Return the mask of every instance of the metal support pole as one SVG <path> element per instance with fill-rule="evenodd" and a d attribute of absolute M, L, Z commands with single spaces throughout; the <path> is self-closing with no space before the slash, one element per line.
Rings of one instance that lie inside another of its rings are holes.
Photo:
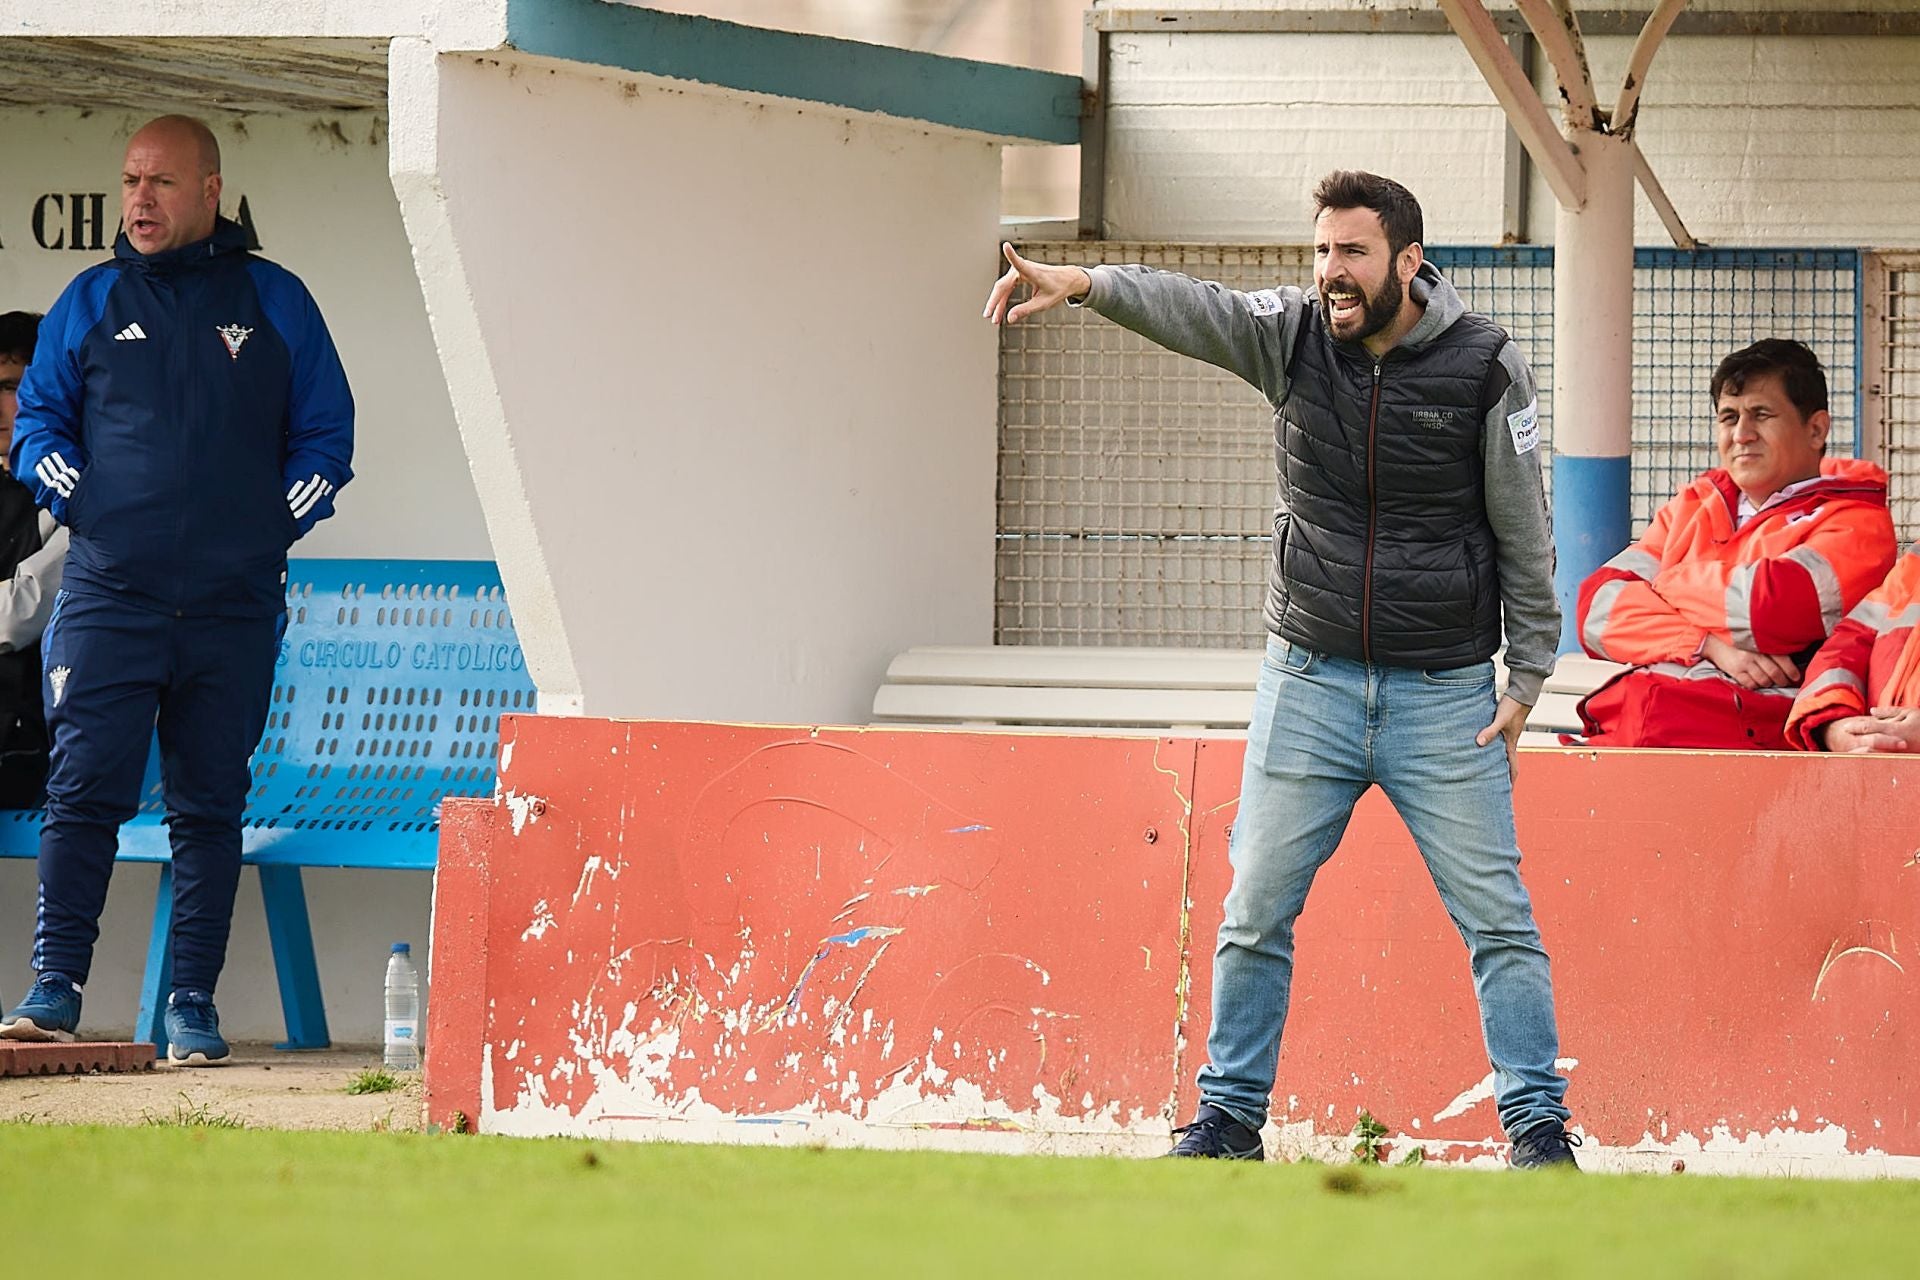
<path fill-rule="evenodd" d="M 1525 146 L 1510 122 L 1504 136 L 1503 222 L 1501 244 L 1531 242 L 1531 168 Z M 1506 44 L 1525 76 L 1530 80 L 1534 73 L 1534 40 L 1530 32 L 1520 32 L 1507 35 Z"/>
<path fill-rule="evenodd" d="M 1892 471 L 1888 424 L 1887 378 L 1891 317 L 1889 264 L 1882 253 L 1862 252 L 1856 279 L 1860 301 L 1857 309 L 1856 352 L 1857 374 L 1856 413 L 1858 446 L 1856 456 L 1869 459 Z M 1896 499 L 1908 496 L 1903 493 L 1895 493 Z"/>
<path fill-rule="evenodd" d="M 1083 107 L 1081 125 L 1078 236 L 1082 239 L 1103 239 L 1105 235 L 1107 113 L 1109 34 L 1099 23 L 1100 11 L 1088 10 L 1083 37 Z"/>
<path fill-rule="evenodd" d="M 1635 149 L 1630 140 L 1579 128 L 1567 134 L 1587 177 L 1587 200 L 1580 210 L 1557 209 L 1555 248 L 1553 459 L 1557 596 L 1563 613 L 1561 652 L 1580 651 L 1574 610 L 1580 583 L 1631 541 L 1629 463 L 1631 451 Z"/>

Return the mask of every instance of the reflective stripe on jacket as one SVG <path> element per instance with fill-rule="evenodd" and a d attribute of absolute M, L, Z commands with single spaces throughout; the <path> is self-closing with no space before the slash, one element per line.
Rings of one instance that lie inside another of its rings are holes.
<path fill-rule="evenodd" d="M 1916 544 L 1896 565 L 1885 581 L 1854 608 L 1810 663 L 1787 725 L 1786 736 L 1792 746 L 1805 750 L 1820 750 L 1817 731 L 1834 720 L 1867 713 L 1872 706 L 1920 706 L 1920 544 Z"/>
<path fill-rule="evenodd" d="M 1855 459 L 1824 460 L 1819 481 L 1767 504 L 1743 526 L 1735 527 L 1740 492 L 1724 469 L 1706 472 L 1661 508 L 1645 536 L 1597 570 L 1580 587 L 1576 614 L 1582 646 L 1593 656 L 1640 667 L 1582 703 L 1591 741 L 1607 745 L 1676 745 L 1741 748 L 1777 744 L 1795 689 L 1744 691 L 1699 657 L 1709 634 L 1748 651 L 1806 659 L 1883 577 L 1898 551 L 1886 502 L 1887 474 L 1875 464 Z M 1680 716 L 1700 719 L 1698 723 L 1667 725 L 1623 703 L 1652 696 L 1670 679 L 1687 679 L 1687 698 L 1666 700 Z M 1724 719 L 1707 713 L 1724 702 Z"/>

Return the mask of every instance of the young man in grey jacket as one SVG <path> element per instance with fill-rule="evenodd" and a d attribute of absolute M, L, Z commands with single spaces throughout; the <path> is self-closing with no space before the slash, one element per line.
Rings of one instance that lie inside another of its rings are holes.
<path fill-rule="evenodd" d="M 1196 1119 L 1180 1129 L 1174 1156 L 1259 1159 L 1293 971 L 1293 928 L 1317 869 L 1332 855 L 1360 795 L 1379 784 L 1407 822 L 1451 917 L 1467 942 L 1501 1121 L 1517 1166 L 1573 1165 L 1548 961 L 1519 871 L 1511 792 L 1517 739 L 1554 659 L 1560 621 L 1552 585 L 1553 553 L 1539 460 L 1536 389 L 1524 356 L 1500 327 L 1466 310 L 1454 287 L 1422 256 L 1422 211 L 1404 186 L 1368 173 L 1334 172 L 1316 187 L 1314 291 L 1282 287 L 1247 293 L 1144 267 L 1059 267 L 1028 261 L 1006 246 L 1010 267 L 989 296 L 986 318 L 1010 324 L 1059 304 L 1083 305 L 1168 348 L 1225 368 L 1259 389 L 1274 407 L 1279 496 L 1265 618 L 1270 637 L 1256 697 L 1230 857 L 1234 873 L 1215 955 L 1212 1021 Z M 1509 682 L 1497 697 L 1492 663 L 1504 631 Z M 1022 282 L 1031 296 L 1008 307 Z"/>

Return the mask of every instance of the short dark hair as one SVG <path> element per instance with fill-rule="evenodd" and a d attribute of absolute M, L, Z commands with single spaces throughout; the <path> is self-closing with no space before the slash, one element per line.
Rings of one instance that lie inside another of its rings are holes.
<path fill-rule="evenodd" d="M 1821 363 L 1809 347 L 1796 340 L 1766 337 L 1724 357 L 1715 370 L 1710 383 L 1710 398 L 1716 410 L 1723 391 L 1741 395 L 1750 379 L 1772 373 L 1779 374 L 1788 398 L 1805 419 L 1829 408 L 1828 385 Z"/>
<path fill-rule="evenodd" d="M 0 356 L 11 356 L 25 363 L 31 363 L 36 347 L 39 324 L 42 318 L 41 314 L 27 311 L 13 311 L 0 314 Z"/>
<path fill-rule="evenodd" d="M 1313 192 L 1316 218 L 1328 209 L 1368 208 L 1378 216 L 1387 237 L 1390 253 L 1397 256 L 1407 245 L 1424 241 L 1423 213 L 1417 199 L 1402 185 L 1390 179 L 1362 171 L 1339 170 L 1329 173 L 1319 181 Z"/>

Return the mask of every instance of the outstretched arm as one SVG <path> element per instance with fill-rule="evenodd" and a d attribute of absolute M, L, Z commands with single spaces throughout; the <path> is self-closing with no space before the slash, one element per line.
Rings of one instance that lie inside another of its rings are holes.
<path fill-rule="evenodd" d="M 1013 324 L 1064 303 L 1080 304 L 1170 350 L 1223 368 L 1258 388 L 1272 404 L 1280 402 L 1286 393 L 1286 363 L 1308 306 L 1300 289 L 1288 286 L 1246 293 L 1215 283 L 1142 266 L 1080 268 L 1032 262 L 1006 244 L 1002 247 L 1010 267 L 991 290 L 984 316 L 992 322 Z M 1024 283 L 1031 291 L 1027 299 L 1008 307 L 1016 289 Z"/>

